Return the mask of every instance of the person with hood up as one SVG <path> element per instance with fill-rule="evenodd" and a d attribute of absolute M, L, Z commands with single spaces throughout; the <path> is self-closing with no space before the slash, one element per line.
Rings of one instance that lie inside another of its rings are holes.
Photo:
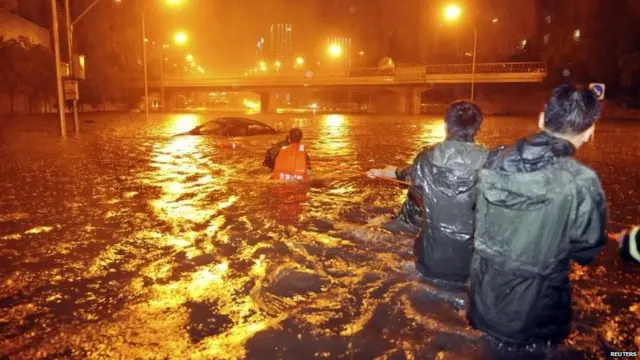
<path fill-rule="evenodd" d="M 412 183 L 409 190 L 415 204 L 419 205 L 423 214 L 420 224 L 421 230 L 414 244 L 417 270 L 426 278 L 464 284 L 468 280 L 473 241 L 475 192 L 477 172 L 484 164 L 488 155 L 487 149 L 475 143 L 474 138 L 480 128 L 483 118 L 482 114 L 477 105 L 468 101 L 456 101 L 449 106 L 445 114 L 446 140 L 426 148 L 417 157 L 409 168 L 400 170 L 393 167 L 382 169 L 372 169 L 367 174 L 371 177 L 385 177 L 398 178 Z"/>
<path fill-rule="evenodd" d="M 599 179 L 595 172 L 572 157 L 579 148 L 590 140 L 601 113 L 601 105 L 595 94 L 588 89 L 571 85 L 563 85 L 554 89 L 539 119 L 540 132 L 516 141 L 513 145 L 499 148 L 490 155 L 486 165 L 479 173 L 474 251 L 472 259 L 467 317 L 471 326 L 482 331 L 501 342 L 518 346 L 536 344 L 555 345 L 563 341 L 569 334 L 572 311 L 571 289 L 569 276 L 572 260 L 582 265 L 591 264 L 607 241 L 606 226 L 606 201 Z"/>

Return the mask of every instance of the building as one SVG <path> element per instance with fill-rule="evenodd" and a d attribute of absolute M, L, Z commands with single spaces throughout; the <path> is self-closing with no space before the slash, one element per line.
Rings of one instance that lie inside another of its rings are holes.
<path fill-rule="evenodd" d="M 269 60 L 280 65 L 278 67 L 286 69 L 292 68 L 293 64 L 292 43 L 292 24 L 279 23 L 270 25 L 269 54 Z"/>
<path fill-rule="evenodd" d="M 14 39 L 20 37 L 25 37 L 33 44 L 38 44 L 49 48 L 51 43 L 50 36 L 50 32 L 43 27 L 48 25 L 40 22 L 34 22 L 36 17 L 30 15 L 42 12 L 47 8 L 43 6 L 35 6 L 31 8 L 31 12 L 25 7 L 26 3 L 19 2 L 16 0 L 0 0 L 0 37 L 7 39 Z M 44 22 L 44 18 L 38 17 L 37 18 Z"/>
<path fill-rule="evenodd" d="M 264 37 L 262 37 L 257 41 L 256 46 L 256 63 L 260 62 L 265 60 L 265 42 Z"/>
<path fill-rule="evenodd" d="M 561 1 L 553 0 L 539 0 L 536 9 L 537 16 L 536 27 L 537 38 L 536 40 L 538 48 L 542 50 L 547 46 L 554 44 L 559 45 L 578 43 L 586 37 L 593 28 L 590 24 L 592 20 L 597 17 L 598 5 L 601 0 L 565 0 Z"/>

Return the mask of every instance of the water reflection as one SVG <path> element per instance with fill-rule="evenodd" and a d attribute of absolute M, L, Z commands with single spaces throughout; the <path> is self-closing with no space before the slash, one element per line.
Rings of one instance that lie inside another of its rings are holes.
<path fill-rule="evenodd" d="M 359 165 L 373 166 L 370 160 L 394 162 L 412 157 L 419 147 L 443 140 L 446 131 L 441 120 L 409 117 L 311 116 L 292 119 L 305 130 L 316 175 L 333 177 L 319 185 L 288 186 L 267 182 L 260 164 L 266 146 L 257 146 L 260 151 L 219 149 L 206 137 L 157 138 L 158 134 L 172 134 L 197 125 L 197 115 L 169 116 L 150 131 L 145 120 L 123 124 L 119 134 L 136 128 L 149 139 L 142 143 L 101 134 L 97 142 L 88 131 L 84 135 L 98 155 L 100 167 L 84 178 L 43 161 L 34 166 L 33 154 L 15 150 L 7 160 L 20 159 L 21 176 L 9 176 L 5 163 L 0 167 L 1 241 L 0 325 L 3 335 L 0 358 L 57 358 L 280 359 L 341 358 L 494 359 L 484 353 L 481 335 L 469 329 L 460 311 L 465 294 L 437 292 L 419 279 L 413 267 L 412 237 L 393 236 L 380 229 L 380 224 L 397 209 L 405 194 L 402 188 L 356 177 Z M 614 243 L 594 266 L 573 269 L 575 326 L 566 347 L 579 354 L 575 358 L 597 358 L 600 353 L 599 335 L 616 350 L 634 348 L 640 308 L 640 296 L 636 284 L 638 272 L 617 262 Z M 596 158 L 586 151 L 587 163 L 595 163 L 611 198 L 613 221 L 626 224 L 640 217 L 640 210 L 625 198 L 640 186 L 631 169 L 640 150 L 634 125 L 627 131 L 602 133 Z M 487 126 L 502 132 L 491 132 L 490 146 L 521 135 L 519 122 L 488 118 Z M 40 172 L 57 187 L 23 185 Z M 78 187 L 91 183 L 85 202 L 76 200 L 77 194 L 59 190 Z M 33 204 L 58 203 L 64 207 L 33 208 Z M 272 120 L 291 123 L 292 117 L 276 117 Z M 80 141 L 66 144 L 74 153 Z M 125 161 L 124 154 L 132 154 L 135 160 Z M 622 151 L 616 144 L 629 144 Z M 104 163 L 110 155 L 116 161 Z M 604 123 L 602 127 L 623 126 Z"/>
<path fill-rule="evenodd" d="M 433 122 L 427 121 L 421 126 L 420 135 L 418 138 L 418 141 L 421 147 L 428 145 L 432 145 L 438 143 L 442 141 L 446 138 L 446 124 L 441 120 Z"/>
<path fill-rule="evenodd" d="M 169 123 L 169 128 L 170 134 L 177 134 L 186 132 L 192 129 L 198 125 L 200 121 L 198 117 L 194 114 L 180 114 L 174 116 Z"/>
<path fill-rule="evenodd" d="M 319 135 L 322 140 L 317 145 L 321 148 L 317 150 L 331 156 L 354 156 L 351 150 L 351 146 L 349 124 L 349 119 L 346 115 L 332 114 L 323 116 L 322 120 L 323 126 L 320 134 Z"/>

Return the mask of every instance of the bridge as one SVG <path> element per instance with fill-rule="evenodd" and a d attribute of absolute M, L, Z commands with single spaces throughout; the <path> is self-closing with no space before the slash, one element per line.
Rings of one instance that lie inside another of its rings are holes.
<path fill-rule="evenodd" d="M 426 65 L 385 69 L 375 68 L 353 68 L 340 74 L 285 75 L 261 74 L 225 78 L 200 76 L 189 76 L 182 78 L 166 78 L 162 80 L 149 80 L 149 88 L 189 91 L 250 91 L 260 94 L 262 110 L 266 112 L 275 110 L 275 96 L 270 96 L 271 92 L 277 89 L 342 87 L 347 88 L 377 88 L 388 89 L 396 95 L 398 103 L 396 107 L 404 112 L 413 113 L 419 112 L 422 93 L 437 84 L 492 83 L 541 83 L 547 74 L 545 63 L 536 62 L 513 62 L 511 63 L 477 63 L 473 74 L 472 64 L 452 64 Z M 143 86 L 142 81 L 136 80 L 136 86 Z"/>

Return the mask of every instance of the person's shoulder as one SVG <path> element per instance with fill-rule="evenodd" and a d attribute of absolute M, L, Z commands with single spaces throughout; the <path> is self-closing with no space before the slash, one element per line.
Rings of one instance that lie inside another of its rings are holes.
<path fill-rule="evenodd" d="M 438 142 L 438 144 L 434 144 L 428 145 L 422 148 L 420 152 L 417 154 L 415 158 L 417 161 L 426 159 L 429 155 L 430 154 L 435 151 L 439 144 Z"/>
<path fill-rule="evenodd" d="M 499 146 L 492 150 L 487 150 L 487 155 L 484 166 L 485 169 L 496 169 L 504 158 L 510 147 L 510 145 L 503 145 L 505 144 Z"/>
<path fill-rule="evenodd" d="M 579 193 L 586 194 L 590 194 L 593 196 L 599 196 L 603 194 L 603 190 L 600 179 L 595 171 L 590 167 L 571 157 L 567 157 L 557 164 L 564 174 L 563 178 L 565 178 L 567 183 L 576 187 Z"/>
<path fill-rule="evenodd" d="M 599 177 L 595 171 L 590 167 L 572 157 L 567 157 L 562 160 L 559 164 L 560 167 L 571 175 L 576 183 L 581 184 L 587 184 L 600 183 Z"/>

